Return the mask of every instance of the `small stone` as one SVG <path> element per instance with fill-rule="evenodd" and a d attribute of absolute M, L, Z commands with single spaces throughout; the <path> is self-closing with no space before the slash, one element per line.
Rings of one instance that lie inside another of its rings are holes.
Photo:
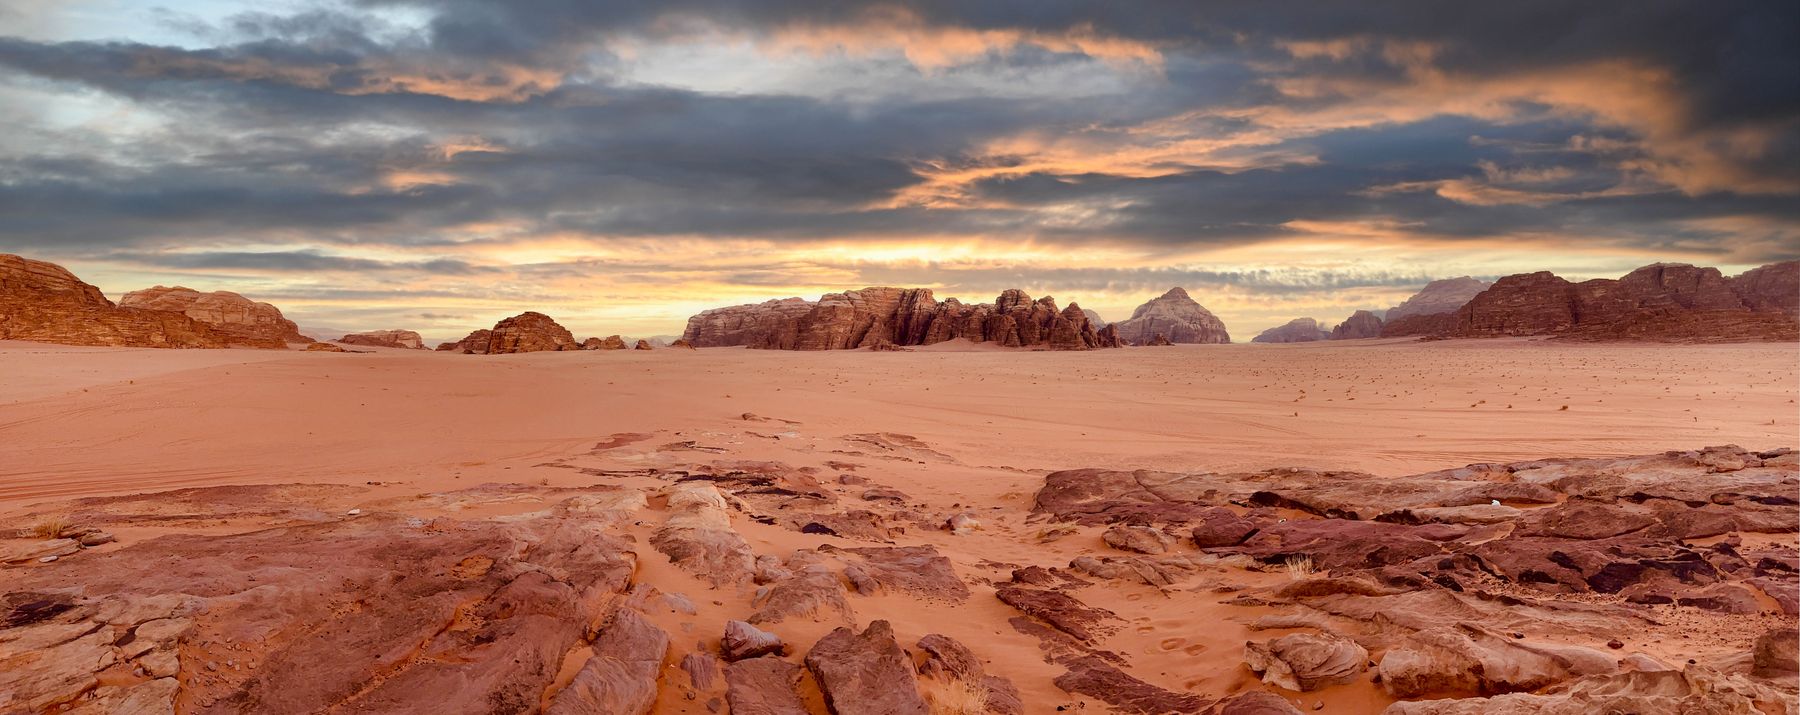
<path fill-rule="evenodd" d="M 346 514 L 348 516 L 358 516 L 363 512 L 358 508 L 354 508 L 347 511 Z"/>
<path fill-rule="evenodd" d="M 1615 650 L 1622 649 L 1625 644 L 1621 641 L 1617 639 L 1614 639 L 1607 642 L 1608 647 Z"/>

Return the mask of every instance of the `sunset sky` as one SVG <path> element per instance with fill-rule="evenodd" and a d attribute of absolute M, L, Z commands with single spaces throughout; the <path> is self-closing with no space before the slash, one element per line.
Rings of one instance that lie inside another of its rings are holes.
<path fill-rule="evenodd" d="M 527 308 L 550 313 L 579 335 L 679 333 L 688 315 L 708 307 L 877 285 L 932 286 L 939 296 L 986 302 L 1008 286 L 1079 302 L 1112 320 L 1176 284 L 1221 316 L 1239 341 L 1298 315 L 1336 322 L 1358 308 L 1389 308 L 1431 278 L 1551 270 L 1569 277 L 1615 277 L 1646 262 L 1677 261 L 1719 266 L 1728 273 L 1800 255 L 1800 14 L 1791 2 L 1104 2 L 951 0 L 866 4 L 822 0 L 601 2 L 569 0 L 0 0 L 0 250 L 61 263 L 112 295 L 158 283 L 231 290 L 274 303 L 304 326 L 337 329 L 405 328 L 448 339 Z"/>

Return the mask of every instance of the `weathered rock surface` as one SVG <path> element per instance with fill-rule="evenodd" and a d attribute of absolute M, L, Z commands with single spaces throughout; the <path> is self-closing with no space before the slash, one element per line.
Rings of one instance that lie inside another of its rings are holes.
<path fill-rule="evenodd" d="M 817 680 L 833 715 L 926 715 L 930 712 L 918 689 L 911 661 L 896 640 L 891 626 L 886 620 L 874 620 L 860 633 L 848 628 L 838 628 L 820 639 L 805 656 L 805 664 Z"/>
<path fill-rule="evenodd" d="M 767 655 L 784 655 L 786 647 L 780 637 L 739 620 L 732 620 L 727 622 L 720 644 L 720 657 L 727 661 L 735 661 Z"/>
<path fill-rule="evenodd" d="M 626 608 L 618 610 L 593 644 L 594 653 L 583 665 L 570 683 L 559 692 L 545 711 L 546 715 L 588 715 L 594 713 L 615 713 L 619 715 L 643 715 L 651 711 L 658 695 L 658 679 L 669 644 L 667 635 L 635 610 Z"/>
<path fill-rule="evenodd" d="M 1358 310 L 1351 316 L 1331 330 L 1329 338 L 1335 340 L 1372 338 L 1381 337 L 1382 333 L 1383 319 L 1370 311 L 1364 310 Z"/>
<path fill-rule="evenodd" d="M 667 496 L 668 519 L 652 536 L 651 543 L 677 566 L 718 586 L 749 581 L 753 573 L 754 555 L 746 542 L 731 526 L 729 508 L 723 495 L 710 483 L 684 482 L 671 487 Z"/>
<path fill-rule="evenodd" d="M 84 283 L 59 265 L 0 253 L 0 339 L 82 345 L 175 348 L 216 348 L 248 344 L 242 339 L 179 312 L 115 306 L 94 286 Z M 286 344 L 275 340 L 259 340 L 248 343 L 253 347 L 282 348 Z"/>
<path fill-rule="evenodd" d="M 1169 713 L 1200 713 L 1210 709 L 1215 701 L 1192 694 L 1172 692 L 1135 678 L 1098 656 L 1089 655 L 1074 659 L 1065 664 L 1068 671 L 1054 680 L 1055 686 L 1067 692 L 1091 696 L 1109 704 L 1118 711 L 1140 715 L 1165 715 Z"/>
<path fill-rule="evenodd" d="M 436 351 L 446 351 L 464 354 L 487 354 L 492 336 L 492 331 L 487 329 L 477 329 L 459 341 L 442 343 L 436 347 Z"/>
<path fill-rule="evenodd" d="M 812 715 L 795 690 L 802 675 L 800 666 L 779 658 L 769 656 L 744 660 L 729 664 L 724 672 L 727 685 L 726 701 L 731 715 Z"/>
<path fill-rule="evenodd" d="M 183 287 L 155 287 L 128 293 L 121 297 L 120 307 L 181 313 L 228 336 L 233 344 L 249 347 L 281 347 L 291 343 L 312 343 L 314 339 L 300 334 L 295 323 L 285 318 L 274 305 L 250 300 L 239 294 L 226 291 L 204 293 Z"/>
<path fill-rule="evenodd" d="M 824 295 L 816 303 L 792 299 L 710 310 L 692 317 L 683 338 L 696 347 L 744 346 L 766 349 L 824 350 L 929 345 L 957 339 L 995 343 L 1010 347 L 1041 347 L 1065 351 L 1118 346 L 1117 332 L 1098 329 L 1075 303 L 1059 311 L 1051 297 L 1034 300 L 1019 290 L 1006 290 L 991 304 L 968 305 L 952 298 L 939 303 L 930 290 L 880 287 Z"/>
<path fill-rule="evenodd" d="M 635 343 L 632 349 L 637 350 L 645 351 L 654 349 L 651 343 L 646 339 L 638 339 Z"/>
<path fill-rule="evenodd" d="M 918 670 L 921 675 L 944 681 L 959 682 L 968 687 L 978 688 L 986 694 L 983 703 L 985 712 L 1001 715 L 1022 715 L 1025 711 L 1018 689 L 1005 677 L 987 674 L 980 658 L 959 641 L 941 634 L 927 634 L 917 644 L 925 657 Z"/>
<path fill-rule="evenodd" d="M 1595 713 L 1631 713 L 1635 715 L 1749 715 L 1794 712 L 1794 695 L 1738 675 L 1728 675 L 1698 665 L 1682 671 L 1631 672 L 1584 678 L 1550 688 L 1541 694 L 1515 693 L 1486 698 L 1444 699 L 1396 702 L 1383 711 L 1383 715 L 1591 715 Z"/>
<path fill-rule="evenodd" d="M 1174 543 L 1174 539 L 1160 531 L 1149 527 L 1133 525 L 1114 525 L 1102 533 L 1102 540 L 1115 549 L 1143 554 L 1165 554 Z"/>
<path fill-rule="evenodd" d="M 1286 343 L 1309 342 L 1329 339 L 1332 335 L 1313 318 L 1296 318 L 1288 323 L 1268 329 L 1253 338 L 1251 342 L 1264 343 Z"/>
<path fill-rule="evenodd" d="M 1386 653 L 1378 668 L 1383 688 L 1396 697 L 1408 698 L 1431 694 L 1459 693 L 1489 695 L 1537 690 L 1581 676 L 1609 674 L 1618 671 L 1617 661 L 1607 653 L 1579 647 L 1529 643 L 1512 639 L 1468 623 L 1457 627 L 1419 632 Z"/>
<path fill-rule="evenodd" d="M 1115 323 L 1120 339 L 1135 345 L 1149 344 L 1153 337 L 1159 334 L 1172 343 L 1230 343 L 1230 336 L 1223 322 L 1190 297 L 1184 289 L 1176 286 L 1159 297 L 1138 306 L 1129 319 Z"/>
<path fill-rule="evenodd" d="M 415 349 L 424 349 L 423 339 L 417 332 L 406 330 L 376 330 L 349 334 L 342 337 L 337 342 L 354 345 L 377 347 Z"/>
<path fill-rule="evenodd" d="M 1572 339 L 1701 342 L 1800 340 L 1800 298 L 1786 291 L 1800 282 L 1800 262 L 1792 261 L 1764 266 L 1730 279 L 1716 269 L 1680 264 L 1656 264 L 1640 268 L 1617 280 L 1595 279 L 1575 284 L 1545 271 L 1504 277 L 1458 310 L 1453 323 L 1437 325 L 1429 334 L 1438 337 L 1477 337 L 1549 335 Z"/>
<path fill-rule="evenodd" d="M 585 350 L 623 350 L 629 348 L 622 337 L 615 334 L 605 338 L 591 337 L 582 342 L 581 348 Z"/>
<path fill-rule="evenodd" d="M 499 354 L 550 351 L 575 350 L 581 347 L 569 331 L 544 314 L 529 311 L 519 315 L 504 319 L 497 323 L 490 333 L 487 354 Z"/>
<path fill-rule="evenodd" d="M 1265 683 L 1291 690 L 1304 692 L 1354 681 L 1365 671 L 1369 654 L 1366 649 L 1349 639 L 1332 632 L 1292 634 L 1261 643 L 1247 642 L 1245 648 L 1245 661 L 1249 668 L 1260 675 Z"/>

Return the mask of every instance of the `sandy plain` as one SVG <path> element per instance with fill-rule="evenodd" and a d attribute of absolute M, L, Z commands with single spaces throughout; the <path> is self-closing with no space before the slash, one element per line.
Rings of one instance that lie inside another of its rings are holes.
<path fill-rule="evenodd" d="M 543 509 L 549 494 L 449 509 L 429 495 L 491 482 L 571 489 L 604 482 L 656 491 L 660 482 L 628 471 L 724 460 L 769 461 L 814 469 L 848 501 L 864 490 L 826 480 L 844 470 L 904 493 L 920 514 L 975 510 L 985 526 L 971 534 L 909 529 L 896 544 L 936 546 L 976 592 L 966 603 L 936 603 L 893 594 L 856 599 L 857 620 L 890 619 L 906 644 L 933 630 L 959 638 L 1018 686 L 1029 713 L 1087 704 L 1050 683 L 1061 669 L 1042 661 L 1037 641 L 1003 626 L 1013 612 L 991 593 L 1018 564 L 1064 565 L 1074 556 L 1107 552 L 1096 528 L 1047 544 L 1027 515 L 1048 471 L 1085 467 L 1202 473 L 1304 466 L 1398 476 L 1480 462 L 1641 454 L 1730 443 L 1761 451 L 1800 444 L 1800 348 L 1790 345 L 1603 345 L 1508 339 L 1479 341 L 1354 341 L 1293 345 L 1180 346 L 1071 353 L 948 350 L 806 353 L 711 349 L 469 356 L 382 349 L 350 354 L 249 351 L 170 351 L 0 344 L 0 522 L 27 523 L 77 498 L 223 485 L 324 484 L 353 486 L 309 497 L 322 509 L 388 510 L 424 517 L 484 518 Z M 1133 660 L 1132 674 L 1166 689 L 1215 697 L 1261 686 L 1241 662 L 1251 609 L 1226 604 L 1203 582 L 1176 590 L 1118 583 L 1080 590 L 1082 600 L 1116 612 L 1125 625 L 1105 645 Z M 692 597 L 698 613 L 652 613 L 681 649 L 717 636 L 725 620 L 742 617 L 750 594 L 712 587 L 645 548 L 638 577 Z M 238 533 L 276 525 L 256 518 L 225 517 L 119 529 L 114 550 L 170 533 Z M 733 521 L 758 554 L 857 543 L 746 520 Z M 1335 713 L 1377 712 L 1393 699 L 1366 682 L 1292 697 Z M 1632 647 L 1668 658 L 1715 655 L 1745 647 L 1752 631 L 1708 644 L 1677 643 L 1679 625 L 1646 635 Z M 788 622 L 778 632 L 803 649 L 833 624 Z M 658 712 L 707 712 L 669 687 L 658 702 Z M 1239 583 L 1280 580 L 1281 574 L 1245 572 Z M 642 543 L 656 524 L 638 521 L 632 534 Z"/>

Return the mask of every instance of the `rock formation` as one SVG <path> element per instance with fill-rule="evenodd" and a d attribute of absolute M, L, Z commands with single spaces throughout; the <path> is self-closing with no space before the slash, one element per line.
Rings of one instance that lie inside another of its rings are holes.
<path fill-rule="evenodd" d="M 632 348 L 635 350 L 652 350 L 653 347 L 648 339 L 638 339 Z"/>
<path fill-rule="evenodd" d="M 622 350 L 627 349 L 627 345 L 621 336 L 617 335 L 612 335 L 605 338 L 591 337 L 582 342 L 581 348 L 585 350 Z"/>
<path fill-rule="evenodd" d="M 822 350 L 867 348 L 891 344 L 897 346 L 929 345 L 957 339 L 996 343 L 1010 347 L 1039 347 L 1061 350 L 1078 350 L 1120 346 L 1117 330 L 1097 329 L 1076 303 L 1059 310 L 1051 297 L 1034 299 L 1017 289 L 1004 291 L 992 304 L 967 305 L 953 298 L 938 302 L 929 289 L 908 289 L 883 287 L 828 294 L 815 303 L 790 299 L 706 311 L 691 318 L 683 338 L 696 347 L 745 346 L 764 349 Z"/>
<path fill-rule="evenodd" d="M 593 349 L 575 339 L 568 330 L 543 313 L 529 312 L 501 320 L 490 330 L 476 330 L 460 341 L 441 344 L 435 349 L 470 354 L 496 354 Z"/>
<path fill-rule="evenodd" d="M 435 350 L 456 352 L 464 354 L 487 354 L 492 331 L 485 329 L 477 329 L 461 340 L 454 342 L 440 343 Z"/>
<path fill-rule="evenodd" d="M 0 253 L 0 339 L 34 341 L 75 345 L 180 348 L 222 348 L 234 345 L 283 349 L 286 343 L 276 340 L 243 340 L 179 312 L 115 306 L 95 287 L 83 282 L 59 265 Z"/>
<path fill-rule="evenodd" d="M 1230 343 L 1230 337 L 1223 322 L 1194 300 L 1181 287 L 1174 287 L 1159 297 L 1145 303 L 1137 308 L 1129 319 L 1116 323 L 1121 338 L 1133 345 L 1149 344 L 1154 335 L 1161 334 L 1171 343 Z"/>
<path fill-rule="evenodd" d="M 1297 318 L 1285 324 L 1264 331 L 1251 340 L 1257 343 L 1288 343 L 1317 341 L 1329 339 L 1332 335 L 1322 328 L 1314 318 Z"/>
<path fill-rule="evenodd" d="M 1083 308 L 1082 312 L 1096 329 L 1101 329 L 1111 324 L 1102 318 L 1096 311 Z"/>
<path fill-rule="evenodd" d="M 1553 336 L 1587 340 L 1646 340 L 1688 342 L 1800 340 L 1800 260 L 1767 265 L 1734 278 L 1725 277 L 1716 269 L 1680 264 L 1656 264 L 1635 270 L 1618 280 L 1596 279 L 1574 284 L 1547 271 L 1503 277 L 1456 312 L 1452 318 L 1425 327 L 1425 334 L 1437 337 Z"/>
<path fill-rule="evenodd" d="M 1354 314 L 1332 329 L 1329 337 L 1333 340 L 1370 338 L 1381 337 L 1382 333 L 1383 319 L 1368 310 L 1358 310 Z"/>
<path fill-rule="evenodd" d="M 337 342 L 354 345 L 412 349 L 424 349 L 423 339 L 417 332 L 406 330 L 379 330 L 355 333 L 343 336 Z"/>
<path fill-rule="evenodd" d="M 1467 276 L 1436 280 L 1428 283 L 1417 293 L 1387 311 L 1383 320 L 1393 321 L 1412 316 L 1453 313 L 1482 291 L 1489 287 L 1491 283 Z"/>
<path fill-rule="evenodd" d="M 314 342 L 312 338 L 300 334 L 295 323 L 286 319 L 276 307 L 267 303 L 252 301 L 239 294 L 226 291 L 204 293 L 183 287 L 158 287 L 126 293 L 120 300 L 121 307 L 168 311 L 184 314 L 198 322 L 210 325 L 221 333 L 230 336 L 232 344 L 250 347 L 277 347 L 295 343 L 304 344 Z"/>

